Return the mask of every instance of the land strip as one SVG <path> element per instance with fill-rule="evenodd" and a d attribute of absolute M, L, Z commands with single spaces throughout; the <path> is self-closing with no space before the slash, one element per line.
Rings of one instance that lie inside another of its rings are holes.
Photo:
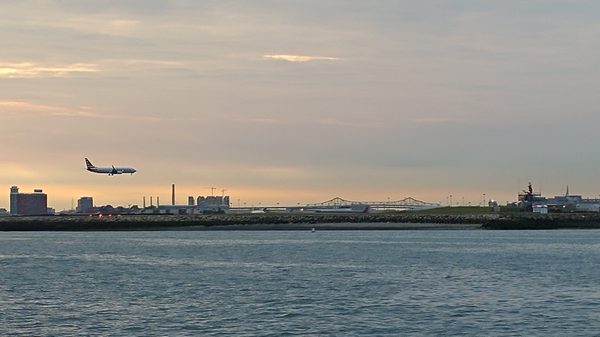
<path fill-rule="evenodd" d="M 14 216 L 0 217 L 0 231 L 61 231 L 172 230 L 271 230 L 344 229 L 385 230 L 416 229 L 547 229 L 570 228 L 600 228 L 600 217 L 597 213 L 579 214 L 554 214 L 546 215 L 527 213 L 504 214 L 498 213 L 476 214 L 431 214 L 415 212 L 405 212 L 401 213 L 359 213 L 297 214 L 291 213 L 184 215 L 142 215 L 82 216 L 78 215 L 58 216 Z"/>

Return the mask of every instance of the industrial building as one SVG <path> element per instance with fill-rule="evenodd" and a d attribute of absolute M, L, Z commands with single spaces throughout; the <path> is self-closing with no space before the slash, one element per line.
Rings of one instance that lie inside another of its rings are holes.
<path fill-rule="evenodd" d="M 225 195 L 217 196 L 197 196 L 199 197 L 189 196 L 187 199 L 187 204 L 180 205 L 176 204 L 175 184 L 171 185 L 171 205 L 161 205 L 158 196 L 156 196 L 154 200 L 153 195 L 149 197 L 150 205 L 146 206 L 146 196 L 143 197 L 143 205 L 141 209 L 136 205 L 129 207 L 112 207 L 111 205 L 99 206 L 94 206 L 93 198 L 88 196 L 78 199 L 77 204 L 76 213 L 85 214 L 178 214 L 194 214 L 223 213 L 229 211 L 230 207 L 230 197 Z M 156 204 L 152 201 L 156 200 Z"/>
<path fill-rule="evenodd" d="M 176 205 L 175 188 L 175 184 L 172 184 L 171 193 L 171 205 L 158 205 L 158 196 L 157 199 L 157 204 L 156 208 L 152 205 L 148 208 L 145 207 L 145 200 L 144 205 L 143 213 L 160 214 L 195 214 L 218 213 L 227 212 L 230 208 L 230 197 L 225 195 L 219 196 L 199 196 L 196 198 L 189 196 L 186 205 Z"/>
<path fill-rule="evenodd" d="M 199 196 L 195 199 L 198 201 L 194 204 L 194 197 L 189 196 L 187 205 L 161 205 L 144 209 L 143 213 L 166 214 L 197 214 L 216 213 L 220 213 L 228 211 L 230 207 L 230 200 L 229 196 Z"/>
<path fill-rule="evenodd" d="M 47 195 L 40 189 L 35 189 L 33 193 L 20 193 L 18 186 L 12 186 L 10 189 L 10 215 L 49 215 L 47 204 Z"/>
<path fill-rule="evenodd" d="M 94 212 L 93 198 L 91 197 L 82 197 L 77 201 L 77 205 L 76 212 L 79 213 L 90 213 Z"/>
<path fill-rule="evenodd" d="M 565 195 L 555 196 L 551 198 L 547 198 L 538 193 L 534 193 L 531 183 L 529 183 L 527 190 L 518 195 L 518 205 L 522 208 L 528 211 L 532 211 L 537 213 L 558 212 L 600 212 L 600 199 L 594 198 L 584 198 L 580 195 L 571 195 L 567 186 Z"/>

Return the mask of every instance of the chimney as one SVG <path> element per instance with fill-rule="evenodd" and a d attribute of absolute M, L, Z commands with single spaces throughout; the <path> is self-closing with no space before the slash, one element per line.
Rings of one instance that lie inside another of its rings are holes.
<path fill-rule="evenodd" d="M 174 207 L 175 203 L 175 184 L 172 184 L 172 204 Z"/>

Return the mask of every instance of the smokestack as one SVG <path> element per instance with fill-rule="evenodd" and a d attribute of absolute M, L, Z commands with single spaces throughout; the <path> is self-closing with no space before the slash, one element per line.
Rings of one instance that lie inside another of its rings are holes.
<path fill-rule="evenodd" d="M 154 197 L 150 196 L 150 207 L 153 207 L 153 198 Z"/>
<path fill-rule="evenodd" d="M 159 200 L 159 196 L 156 197 L 157 207 L 161 206 L 160 205 Z"/>
<path fill-rule="evenodd" d="M 143 208 L 146 208 L 146 198 L 147 197 L 143 196 Z"/>
<path fill-rule="evenodd" d="M 172 204 L 174 207 L 175 203 L 175 184 L 172 184 Z"/>

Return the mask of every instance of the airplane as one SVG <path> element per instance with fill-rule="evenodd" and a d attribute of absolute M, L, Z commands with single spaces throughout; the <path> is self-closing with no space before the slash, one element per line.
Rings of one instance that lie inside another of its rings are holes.
<path fill-rule="evenodd" d="M 96 173 L 108 174 L 110 176 L 117 174 L 129 173 L 132 175 L 137 171 L 133 168 L 127 167 L 115 167 L 113 164 L 112 167 L 97 167 L 92 164 L 87 157 L 85 160 L 86 166 L 88 171 Z"/>

